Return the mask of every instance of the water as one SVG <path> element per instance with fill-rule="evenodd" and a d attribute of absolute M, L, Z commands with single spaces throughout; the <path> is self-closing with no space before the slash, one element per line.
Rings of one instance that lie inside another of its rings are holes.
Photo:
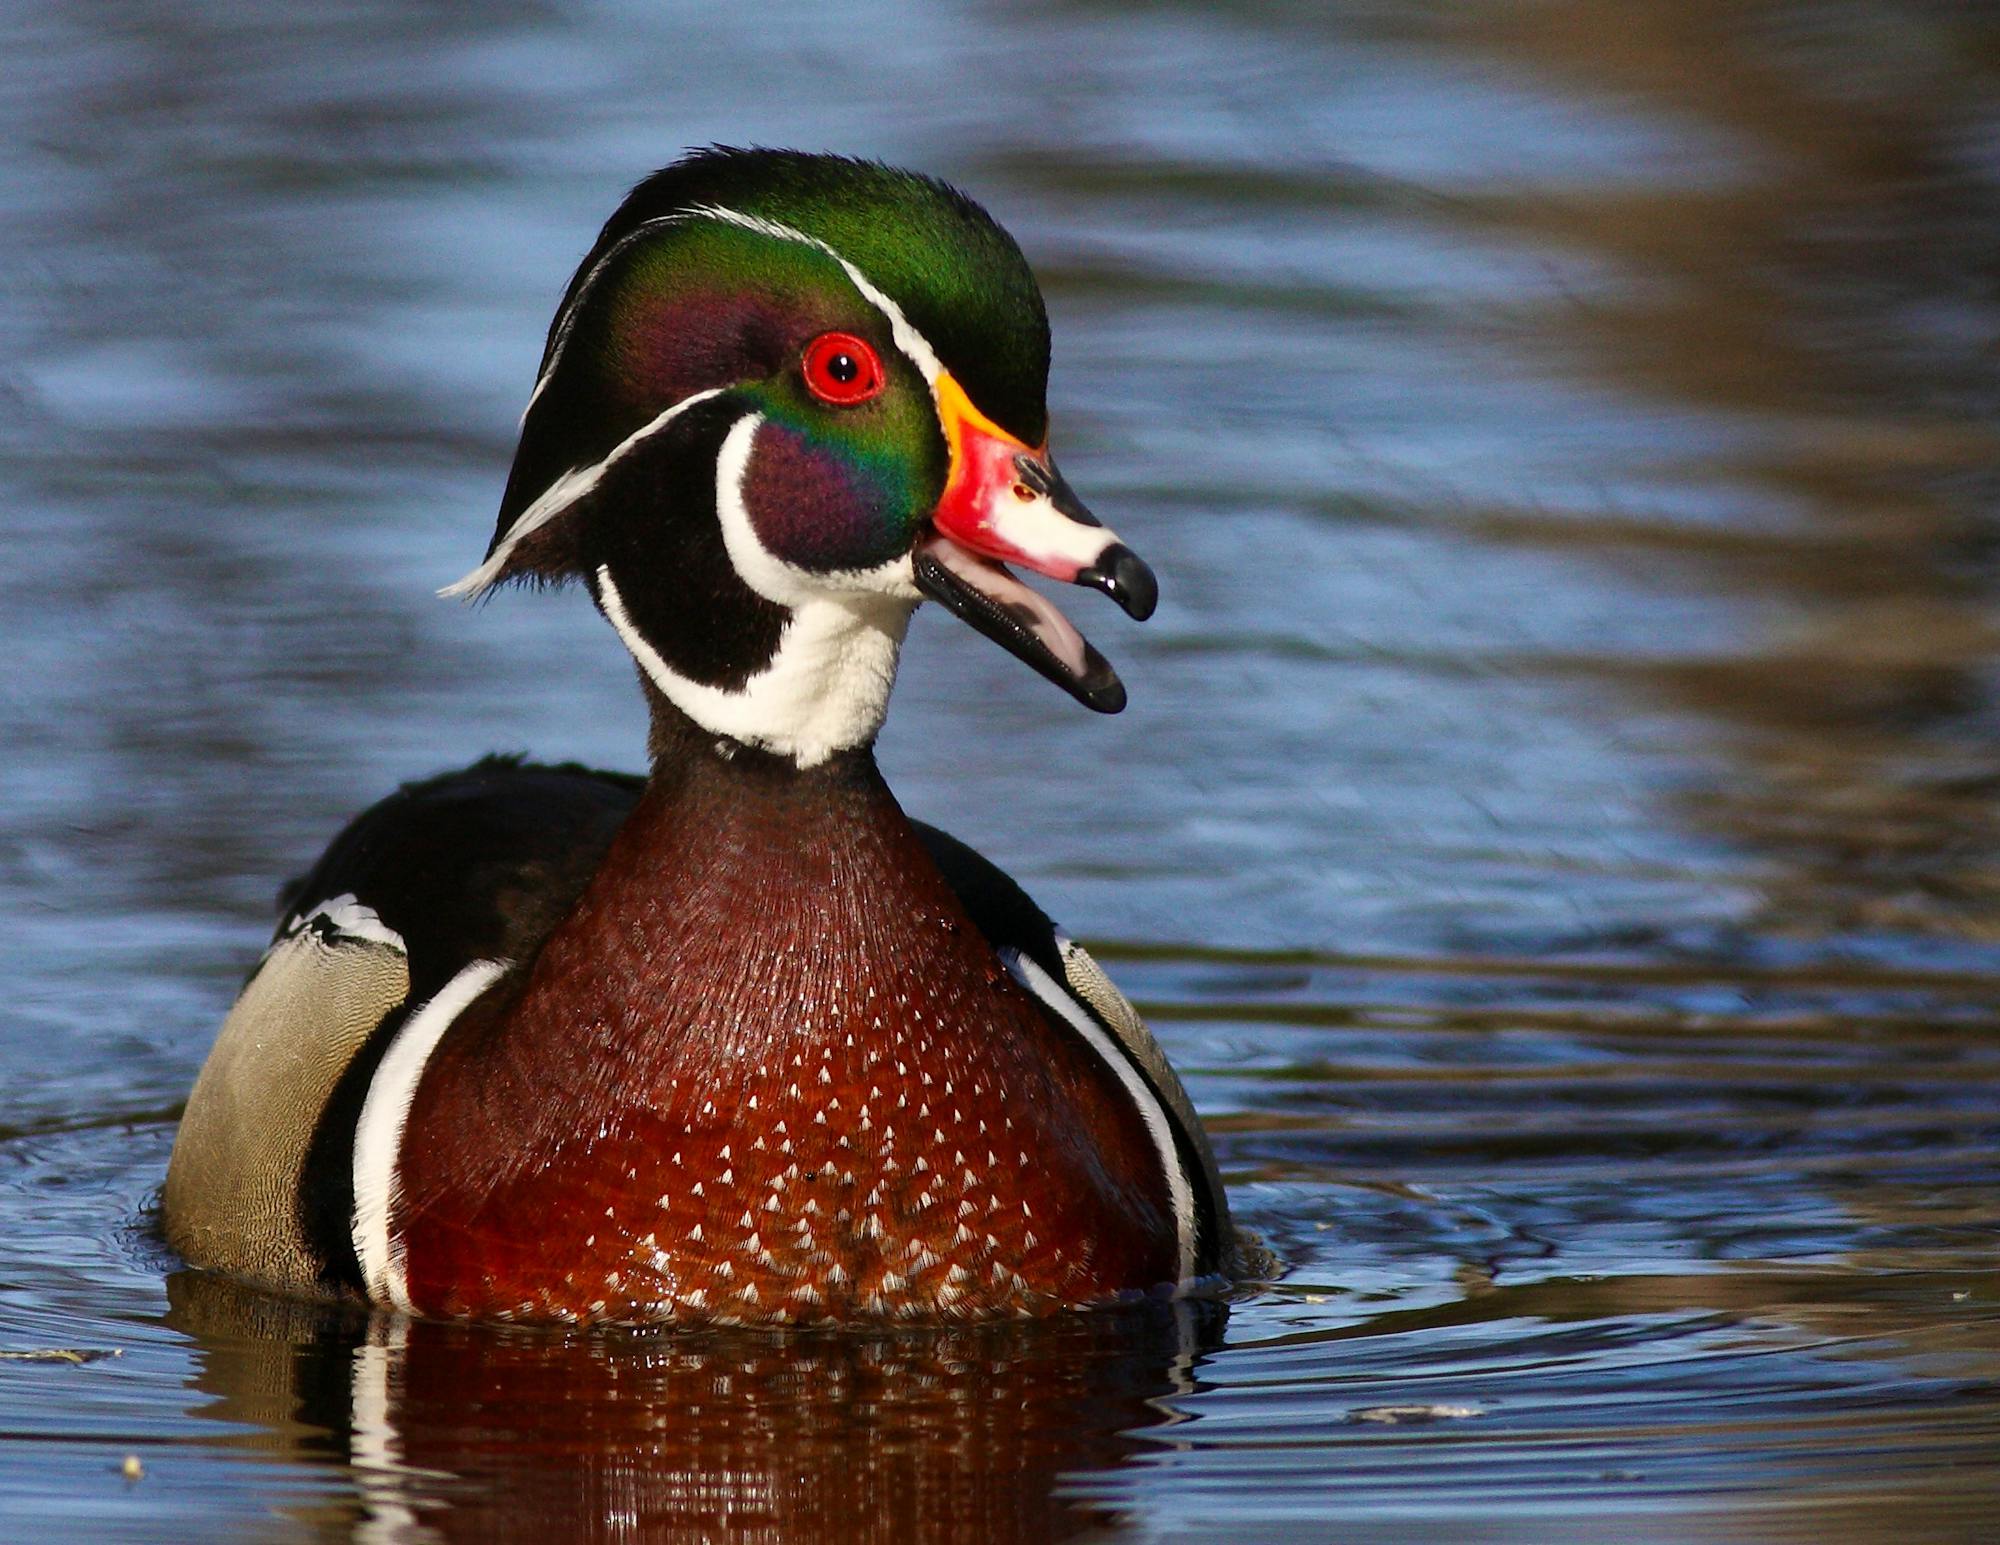
<path fill-rule="evenodd" d="M 2000 53 L 1981 9 L 1939 4 L 998 6 L 542 7 L 29 4 L 0 21 L 6 566 L 0 573 L 0 907 L 10 981 L 0 1032 L 0 1348 L 117 1352 L 85 1363 L 0 1360 L 0 1537 L 15 1538 L 1435 1539 L 1982 1539 L 2000 1532 L 2000 782 L 1993 252 L 2000 225 Z M 1100 950 L 1153 1019 L 1210 1123 L 1238 1214 L 1281 1263 L 1220 1311 L 891 1337 L 547 1336 L 323 1316 L 181 1272 L 150 1231 L 178 1105 L 267 923 L 272 893 L 351 811 L 402 780 L 499 748 L 634 767 L 643 728 L 627 662 L 578 597 L 508 597 L 475 612 L 428 599 L 481 552 L 549 309 L 597 224 L 642 171 L 704 140 L 795 143 L 873 153 L 962 179 L 1016 231 L 1044 277 L 1056 326 L 1056 445 L 1077 488 L 1157 566 L 1166 599 L 1144 629 L 1081 596 L 1069 603 L 1133 689 L 1125 717 L 1096 720 L 950 619 L 919 618 L 882 758 L 907 806 L 977 842 Z"/>

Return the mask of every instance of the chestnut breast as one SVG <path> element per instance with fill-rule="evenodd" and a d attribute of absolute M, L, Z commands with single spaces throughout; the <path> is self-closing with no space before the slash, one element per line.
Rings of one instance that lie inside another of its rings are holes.
<path fill-rule="evenodd" d="M 978 933 L 866 757 L 811 777 L 766 774 L 752 758 L 698 757 L 674 776 L 658 773 L 578 907 L 552 934 L 516 991 L 475 1005 L 438 1045 L 416 1091 L 399 1161 L 396 1229 L 415 1307 L 436 1314 L 550 1320 L 803 1321 L 1040 1312 L 1176 1277 L 1176 1228 L 1159 1153 L 1115 1075 L 1072 1031 L 1051 1024 Z"/>

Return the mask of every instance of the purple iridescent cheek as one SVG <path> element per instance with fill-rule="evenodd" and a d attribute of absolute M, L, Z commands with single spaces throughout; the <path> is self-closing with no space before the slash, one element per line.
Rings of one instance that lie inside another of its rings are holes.
<path fill-rule="evenodd" d="M 755 535 L 768 552 L 793 566 L 821 572 L 873 568 L 900 556 L 910 543 L 909 504 L 902 477 L 855 447 L 813 439 L 784 425 L 767 422 L 759 428 L 741 489 Z"/>
<path fill-rule="evenodd" d="M 746 372 L 746 340 L 782 335 L 789 324 L 781 310 L 754 294 L 683 283 L 669 293 L 636 287 L 620 298 L 601 363 L 621 408 L 649 416 L 690 393 L 741 378 Z"/>

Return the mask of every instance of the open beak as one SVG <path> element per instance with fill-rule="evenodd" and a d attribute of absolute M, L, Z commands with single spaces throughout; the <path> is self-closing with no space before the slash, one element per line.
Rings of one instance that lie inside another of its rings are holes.
<path fill-rule="evenodd" d="M 1113 714 L 1125 706 L 1126 692 L 1115 671 L 1051 602 L 1018 580 L 1005 565 L 1013 562 L 1049 577 L 1102 590 L 1138 621 L 1152 615 L 1158 588 L 1150 568 L 1084 508 L 1043 451 L 1033 449 L 979 413 L 950 373 L 939 374 L 936 400 L 951 455 L 946 489 L 913 556 L 917 588 L 1094 709 Z"/>

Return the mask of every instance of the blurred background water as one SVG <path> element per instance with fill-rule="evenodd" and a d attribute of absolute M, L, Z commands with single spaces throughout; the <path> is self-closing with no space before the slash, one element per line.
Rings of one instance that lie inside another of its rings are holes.
<path fill-rule="evenodd" d="M 0 17 L 0 442 L 7 560 L 0 570 L 0 1535 L 10 1539 L 1402 1539 L 1990 1539 L 2000 1532 L 2000 519 L 2000 15 L 1947 0 L 1595 0 L 711 6 L 22 0 Z M 1041 273 L 1055 324 L 1055 440 L 1071 480 L 1162 574 L 1165 600 L 1147 628 L 1071 601 L 1133 689 L 1122 719 L 1096 720 L 950 619 L 919 618 L 881 757 L 906 806 L 976 842 L 1105 955 L 1156 1024 L 1211 1124 L 1236 1209 L 1280 1260 L 1221 1313 L 886 1338 L 556 1337 L 342 1319 L 196 1279 L 154 1243 L 150 1215 L 182 1096 L 270 921 L 273 893 L 351 812 L 403 780 L 497 749 L 637 767 L 644 726 L 628 660 L 580 596 L 509 596 L 474 612 L 429 597 L 482 552 L 550 309 L 599 222 L 643 172 L 711 139 L 868 153 L 961 180 L 1014 231 Z"/>

